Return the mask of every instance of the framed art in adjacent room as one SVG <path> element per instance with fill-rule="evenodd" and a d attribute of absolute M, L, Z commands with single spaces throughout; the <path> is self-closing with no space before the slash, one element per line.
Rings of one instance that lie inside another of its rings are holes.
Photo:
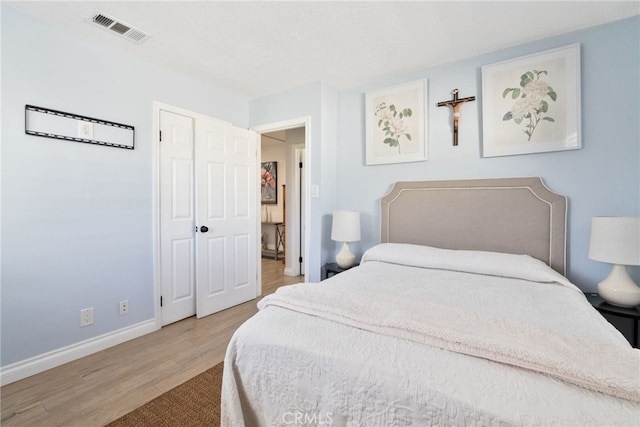
<path fill-rule="evenodd" d="M 423 161 L 427 160 L 427 131 L 426 127 L 427 119 L 426 103 L 427 95 L 427 80 L 421 80 L 405 84 L 368 92 L 365 96 L 366 148 L 366 165 L 371 165 Z"/>
<path fill-rule="evenodd" d="M 273 161 L 261 162 L 261 204 L 277 204 L 277 162 Z"/>
<path fill-rule="evenodd" d="M 489 65 L 482 67 L 483 131 L 483 156 L 488 157 L 570 150 L 581 148 L 581 104 L 580 81 L 580 44 L 575 44 Z"/>

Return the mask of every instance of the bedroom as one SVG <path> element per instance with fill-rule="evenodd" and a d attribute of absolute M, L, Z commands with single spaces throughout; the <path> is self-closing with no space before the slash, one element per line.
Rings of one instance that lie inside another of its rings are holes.
<path fill-rule="evenodd" d="M 313 123 L 312 182 L 319 184 L 321 198 L 314 199 L 310 235 L 310 280 L 319 280 L 322 263 L 332 260 L 336 244 L 329 239 L 330 215 L 336 209 L 356 209 L 362 213 L 363 240 L 354 247 L 358 254 L 376 242 L 379 219 L 377 200 L 388 191 L 393 181 L 518 176 L 542 176 L 552 189 L 569 196 L 568 277 L 585 290 L 595 290 L 596 283 L 607 274 L 608 265 L 587 259 L 590 217 L 597 215 L 638 215 L 640 201 L 638 108 L 638 16 L 603 25 L 518 45 L 467 59 L 354 85 L 339 91 L 324 82 L 311 83 L 279 93 L 252 98 L 219 87 L 211 88 L 181 74 L 128 56 L 126 63 L 113 63 L 119 52 L 111 41 L 100 49 L 2 4 L 3 33 L 2 254 L 2 367 L 140 324 L 154 318 L 153 267 L 151 232 L 152 179 L 151 148 L 142 142 L 151 138 L 150 102 L 158 99 L 233 122 L 237 126 L 250 127 L 309 115 Z M 458 87 L 462 96 L 480 95 L 479 66 L 576 43 L 582 47 L 582 150 L 493 158 L 480 158 L 480 101 L 463 106 L 459 147 L 452 148 L 448 111 L 434 107 L 436 102 L 450 97 L 451 89 Z M 428 162 L 382 166 L 363 166 L 363 92 L 425 78 L 429 80 L 429 158 Z M 24 104 L 39 102 L 42 106 L 136 124 L 138 146 L 131 152 L 35 140 L 24 135 Z M 97 315 L 93 329 L 77 328 L 78 310 L 95 304 L 97 312 L 109 313 L 112 305 L 126 296 L 132 304 L 128 317 Z M 39 188 L 44 174 L 48 180 Z"/>

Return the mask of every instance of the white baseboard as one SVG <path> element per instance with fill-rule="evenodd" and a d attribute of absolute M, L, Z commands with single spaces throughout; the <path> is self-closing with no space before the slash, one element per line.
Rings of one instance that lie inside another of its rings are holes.
<path fill-rule="evenodd" d="M 12 383 L 44 371 L 78 359 L 130 340 L 158 330 L 160 327 L 155 318 L 146 321 L 77 343 L 17 362 L 0 368 L 0 384 L 4 385 Z"/>

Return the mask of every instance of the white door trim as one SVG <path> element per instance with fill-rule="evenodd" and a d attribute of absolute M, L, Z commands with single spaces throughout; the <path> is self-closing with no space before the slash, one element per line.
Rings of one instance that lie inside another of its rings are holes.
<path fill-rule="evenodd" d="M 306 241 L 301 234 L 302 223 L 305 231 L 308 225 L 300 214 L 300 209 L 305 214 L 304 203 L 304 199 L 301 199 L 301 194 L 306 195 L 306 191 L 302 192 L 301 177 L 304 186 L 308 185 L 305 180 L 306 156 L 306 144 L 295 144 L 291 146 L 291 156 L 294 160 L 294 167 L 293 194 L 294 206 L 297 212 L 293 216 L 294 220 L 290 228 L 293 229 L 292 237 L 290 240 L 295 242 L 294 247 L 294 254 L 295 260 L 297 260 L 300 255 L 301 250 L 304 251 L 304 247 L 299 244 L 302 243 L 306 246 Z M 297 276 L 304 272 L 306 258 L 303 257 L 302 269 L 299 261 L 293 261 L 293 267 L 288 272 L 285 268 L 285 275 L 293 276 Z M 303 163 L 302 174 L 299 166 L 295 166 L 301 162 Z M 302 153 L 305 157 L 301 156 Z"/>
<path fill-rule="evenodd" d="M 305 127 L 305 144 L 304 175 L 307 187 L 311 181 L 311 163 L 310 159 L 311 147 L 311 116 L 303 116 L 305 117 L 296 118 L 278 122 L 251 127 L 251 129 L 260 134 L 302 127 Z M 304 247 L 303 251 L 304 269 L 305 280 L 309 277 L 308 272 L 310 248 L 309 247 L 309 240 L 310 208 L 311 204 L 310 197 L 310 191 L 306 191 L 304 203 L 304 221 L 306 225 L 304 233 Z M 258 262 L 259 282 L 261 286 L 261 266 Z M 296 260 L 300 254 L 297 254 L 298 250 L 296 247 L 294 255 Z M 296 235 L 300 232 L 295 231 Z M 289 230 L 286 235 L 289 236 Z M 259 295 L 261 294 L 261 290 L 259 290 Z"/>
<path fill-rule="evenodd" d="M 175 107 L 155 101 L 153 103 L 153 118 L 152 151 L 152 219 L 152 223 L 153 234 L 152 238 L 153 252 L 153 291 L 154 300 L 153 304 L 154 310 L 154 315 L 156 330 L 161 328 L 161 315 L 159 300 L 161 294 L 160 283 L 161 274 L 160 269 L 161 265 L 160 260 L 160 184 L 160 155 L 159 144 L 160 122 L 160 110 L 164 109 L 168 111 L 177 112 Z"/>

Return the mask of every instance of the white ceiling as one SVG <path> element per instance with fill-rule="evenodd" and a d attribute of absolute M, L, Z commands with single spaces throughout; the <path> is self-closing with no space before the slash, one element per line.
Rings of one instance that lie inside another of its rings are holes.
<path fill-rule="evenodd" d="M 8 5 L 74 34 L 81 42 L 116 49 L 187 74 L 207 82 L 252 97 L 275 93 L 312 82 L 323 81 L 339 89 L 430 67 L 640 14 L 640 2 L 636 0 L 621 1 L 442 1 L 383 2 L 377 1 L 338 2 L 314 1 L 280 2 L 258 1 L 206 2 L 167 1 L 117 2 L 89 1 L 3 2 Z M 138 45 L 84 22 L 97 11 L 110 15 L 150 34 L 152 38 Z"/>

